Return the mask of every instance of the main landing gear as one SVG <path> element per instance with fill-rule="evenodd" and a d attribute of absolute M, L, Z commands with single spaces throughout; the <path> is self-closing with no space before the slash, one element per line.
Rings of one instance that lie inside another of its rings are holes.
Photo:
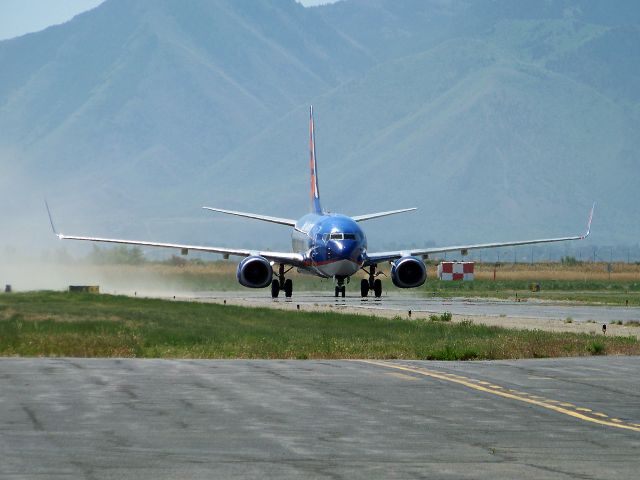
<path fill-rule="evenodd" d="M 335 277 L 337 284 L 335 287 L 335 296 L 336 298 L 340 296 L 343 298 L 345 297 L 346 293 L 345 281 L 345 277 Z"/>
<path fill-rule="evenodd" d="M 277 275 L 274 271 L 274 273 L 279 279 L 273 279 L 271 285 L 271 292 L 272 298 L 277 298 L 279 295 L 281 289 L 284 290 L 285 296 L 287 298 L 291 298 L 293 290 L 293 283 L 291 279 L 286 279 L 285 274 L 290 271 L 293 267 L 291 267 L 285 271 L 285 266 L 280 263 Z"/>
<path fill-rule="evenodd" d="M 370 291 L 373 290 L 375 298 L 380 298 L 382 294 L 382 283 L 380 279 L 375 279 L 376 273 L 376 265 L 371 265 L 369 272 L 368 273 L 370 278 L 361 280 L 361 297 L 363 298 L 367 297 Z"/>

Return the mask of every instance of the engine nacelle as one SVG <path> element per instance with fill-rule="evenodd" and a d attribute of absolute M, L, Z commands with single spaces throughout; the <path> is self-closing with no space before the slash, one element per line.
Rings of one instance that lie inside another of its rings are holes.
<path fill-rule="evenodd" d="M 263 288 L 268 286 L 271 284 L 273 275 L 273 270 L 271 265 L 267 259 L 261 256 L 249 256 L 242 260 L 237 267 L 237 279 L 241 285 L 251 288 Z"/>
<path fill-rule="evenodd" d="M 391 263 L 391 278 L 394 285 L 399 288 L 412 288 L 420 286 L 425 282 L 427 275 L 426 267 L 423 261 L 417 257 L 405 256 Z"/>

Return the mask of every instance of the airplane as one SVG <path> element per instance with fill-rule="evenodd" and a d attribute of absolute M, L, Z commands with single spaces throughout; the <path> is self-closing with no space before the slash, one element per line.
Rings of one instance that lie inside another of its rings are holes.
<path fill-rule="evenodd" d="M 568 241 L 585 239 L 589 236 L 595 203 L 591 209 L 585 233 L 581 235 L 530 240 L 424 248 L 408 248 L 403 250 L 372 252 L 368 250 L 367 238 L 359 223 L 369 220 L 416 210 L 416 208 L 407 208 L 353 216 L 327 212 L 321 207 L 316 156 L 313 107 L 310 107 L 309 126 L 310 172 L 310 199 L 311 211 L 297 220 L 203 206 L 206 210 L 288 226 L 292 228 L 292 252 L 277 252 L 255 249 L 242 249 L 69 235 L 58 233 L 54 225 L 49 206 L 45 203 L 52 230 L 59 239 L 122 244 L 179 249 L 185 256 L 189 250 L 222 254 L 224 258 L 235 256 L 244 257 L 238 264 L 236 276 L 239 283 L 247 288 L 265 288 L 270 286 L 272 298 L 277 298 L 283 289 L 286 298 L 291 298 L 293 291 L 293 281 L 286 274 L 293 269 L 324 278 L 333 278 L 335 283 L 334 295 L 345 297 L 346 285 L 350 278 L 361 270 L 368 276 L 361 280 L 360 293 L 363 298 L 372 293 L 378 299 L 383 294 L 378 265 L 389 261 L 391 281 L 398 288 L 414 288 L 423 285 L 426 280 L 427 272 L 424 260 L 433 254 L 458 251 L 465 256 L 470 250 Z"/>

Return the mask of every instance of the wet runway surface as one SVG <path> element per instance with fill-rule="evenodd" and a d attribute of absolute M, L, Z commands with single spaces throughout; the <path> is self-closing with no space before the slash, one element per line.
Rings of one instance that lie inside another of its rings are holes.
<path fill-rule="evenodd" d="M 640 357 L 592 357 L 588 358 L 485 362 L 365 361 L 251 361 L 71 359 L 0 359 L 0 478 L 85 478 L 90 479 L 155 478 L 378 478 L 493 479 L 498 478 L 553 479 L 637 478 L 637 459 L 640 452 Z"/>
<path fill-rule="evenodd" d="M 264 291 L 251 291 L 246 290 L 235 292 L 197 292 L 179 297 L 205 301 L 240 301 L 249 306 L 271 306 L 275 304 L 290 304 L 310 305 L 330 308 L 343 307 L 371 310 L 387 310 L 405 313 L 408 311 L 440 314 L 447 311 L 455 315 L 508 317 L 517 318 L 533 318 L 563 320 L 569 317 L 578 322 L 594 321 L 598 323 L 607 323 L 620 320 L 624 322 L 640 320 L 640 307 L 574 305 L 557 302 L 532 301 L 524 302 L 490 299 L 469 299 L 459 298 L 449 299 L 422 297 L 398 294 L 384 296 L 380 299 L 368 298 L 364 300 L 356 296 L 337 299 L 326 292 L 305 292 L 295 293 L 292 299 L 279 298 L 274 300 Z"/>

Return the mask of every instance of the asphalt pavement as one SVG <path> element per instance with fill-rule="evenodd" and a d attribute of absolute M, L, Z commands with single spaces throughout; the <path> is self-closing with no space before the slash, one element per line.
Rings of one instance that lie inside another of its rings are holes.
<path fill-rule="evenodd" d="M 239 361 L 106 359 L 0 359 L 0 479 L 243 478 L 320 478 L 545 479 L 637 479 L 640 448 L 640 357 L 592 357 L 582 358 L 481 362 L 368 361 Z"/>
<path fill-rule="evenodd" d="M 605 305 L 579 305 L 566 302 L 542 301 L 521 301 L 473 298 L 440 298 L 398 293 L 386 295 L 379 299 L 369 297 L 364 299 L 355 294 L 342 298 L 336 298 L 329 292 L 294 292 L 293 298 L 287 300 L 283 297 L 273 300 L 265 289 L 255 290 L 243 289 L 243 290 L 224 292 L 197 292 L 177 295 L 176 298 L 203 301 L 222 302 L 226 300 L 248 306 L 273 306 L 284 305 L 288 303 L 325 308 L 352 308 L 373 311 L 396 311 L 403 314 L 409 310 L 416 313 L 433 313 L 438 314 L 447 311 L 455 315 L 542 319 L 555 320 L 564 320 L 569 317 L 576 322 L 586 322 L 607 323 L 615 321 L 640 321 L 640 307 L 633 307 Z M 172 298 L 165 294 L 160 296 Z"/>

